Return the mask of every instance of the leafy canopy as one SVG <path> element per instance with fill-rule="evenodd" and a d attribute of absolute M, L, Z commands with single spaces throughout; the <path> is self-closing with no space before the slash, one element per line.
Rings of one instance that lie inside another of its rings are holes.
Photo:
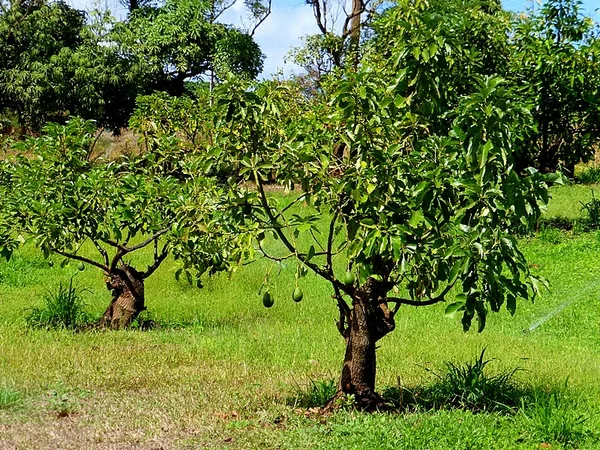
<path fill-rule="evenodd" d="M 211 11 L 210 4 L 202 0 L 188 0 L 178 1 L 170 0 L 160 7 L 143 7 L 132 12 L 128 23 L 119 27 L 124 50 L 134 56 L 140 72 L 154 77 L 156 90 L 163 90 L 175 95 L 182 95 L 184 87 L 184 80 L 206 74 L 211 70 L 216 72 L 217 76 L 222 76 L 230 71 L 249 78 L 255 78 L 262 68 L 263 56 L 259 48 L 250 35 L 227 25 L 210 21 Z"/>
<path fill-rule="evenodd" d="M 339 81 L 328 104 L 304 102 L 302 117 L 288 115 L 287 106 L 295 93 L 288 85 L 271 82 L 253 86 L 229 82 L 218 89 L 218 123 L 212 148 L 205 158 L 206 171 L 229 165 L 239 167 L 240 182 L 229 184 L 229 201 L 247 206 L 245 217 L 232 228 L 216 222 L 207 228 L 229 233 L 238 249 L 228 257 L 241 261 L 250 255 L 280 260 L 297 258 L 300 276 L 310 269 L 331 282 L 340 300 L 344 294 L 353 298 L 363 284 L 376 283 L 385 293 L 378 301 L 423 305 L 441 302 L 455 285 L 462 293 L 448 311 L 463 311 L 463 325 L 467 330 L 476 315 L 483 330 L 488 310 L 498 311 L 503 304 L 514 314 L 517 297 L 529 297 L 531 289 L 537 293 L 539 280 L 531 274 L 514 236 L 515 229 L 533 224 L 547 198 L 545 181 L 533 168 L 523 177 L 511 166 L 515 130 L 529 125 L 532 118 L 497 77 L 480 78 L 472 93 L 447 114 L 452 127 L 445 133 L 415 133 L 415 126 L 422 127 L 419 102 L 406 102 L 404 71 L 391 80 L 375 68 L 368 67 Z M 312 207 L 299 212 L 265 193 L 265 183 L 272 179 L 289 188 L 300 184 L 302 192 L 294 203 L 304 202 Z M 269 253 L 262 241 L 272 236 L 283 244 L 283 252 Z M 355 276 L 351 283 L 333 260 L 340 258 Z M 347 146 L 347 156 L 339 160 L 333 156 L 338 143 Z M 315 225 L 324 214 L 330 220 L 326 231 Z M 408 299 L 386 297 L 391 291 L 408 293 Z"/>
<path fill-rule="evenodd" d="M 95 154 L 94 147 L 94 124 L 76 118 L 63 125 L 49 123 L 41 137 L 29 139 L 16 145 L 20 151 L 14 160 L 5 162 L 2 180 L 2 197 L 0 201 L 0 224 L 7 224 L 13 236 L 19 232 L 47 254 L 55 253 L 96 266 L 108 274 L 113 273 L 131 253 L 148 246 L 153 248 L 153 256 L 143 278 L 151 275 L 174 247 L 179 245 L 179 236 L 185 232 L 185 224 L 178 220 L 178 211 L 194 197 L 198 216 L 202 219 L 203 209 L 198 206 L 202 196 L 211 189 L 212 181 L 204 177 L 187 177 L 183 164 L 185 148 L 181 142 L 172 136 L 164 136 L 143 154 L 124 156 L 111 160 Z M 81 254 L 80 249 L 87 242 L 91 242 L 97 250 L 96 257 Z M 204 209 L 213 212 L 213 207 L 207 203 Z"/>

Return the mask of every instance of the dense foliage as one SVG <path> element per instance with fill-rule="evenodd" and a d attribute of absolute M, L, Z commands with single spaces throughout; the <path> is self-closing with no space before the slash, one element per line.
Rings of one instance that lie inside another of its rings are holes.
<path fill-rule="evenodd" d="M 185 81 L 213 71 L 218 77 L 230 72 L 253 79 L 261 71 L 263 55 L 250 35 L 227 25 L 211 22 L 209 5 L 203 1 L 167 2 L 164 6 L 139 8 L 126 22 L 117 22 L 107 14 L 96 12 L 87 15 L 62 2 L 28 1 L 15 0 L 2 5 L 0 12 L 0 46 L 5 50 L 0 57 L 0 112 L 10 118 L 14 117 L 17 124 L 37 131 L 48 121 L 62 122 L 74 116 L 95 120 L 98 126 L 108 127 L 116 132 L 127 124 L 134 109 L 136 96 L 157 90 L 179 95 L 184 93 Z"/>

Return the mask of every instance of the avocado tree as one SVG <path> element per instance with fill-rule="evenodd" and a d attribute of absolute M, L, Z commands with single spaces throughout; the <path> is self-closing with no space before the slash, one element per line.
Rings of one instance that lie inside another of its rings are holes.
<path fill-rule="evenodd" d="M 415 84 L 400 67 L 393 78 L 363 61 L 363 68 L 338 80 L 328 103 L 297 98 L 303 113 L 290 116 L 287 105 L 292 97 L 289 85 L 272 82 L 251 86 L 230 82 L 217 90 L 217 126 L 211 151 L 201 155 L 203 171 L 229 165 L 238 165 L 241 182 L 230 183 L 225 201 L 242 206 L 244 220 L 210 223 L 208 233 L 228 235 L 236 244 L 226 258 L 237 262 L 259 257 L 275 261 L 296 260 L 298 277 L 311 271 L 329 282 L 339 310 L 337 328 L 347 344 L 337 396 L 352 394 L 359 408 L 372 409 L 382 404 L 375 388 L 377 342 L 393 330 L 402 305 L 416 307 L 445 304 L 447 313 L 461 312 L 463 329 L 468 330 L 476 318 L 479 332 L 484 329 L 489 311 L 499 311 L 503 305 L 514 315 L 518 298 L 530 298 L 538 292 L 541 280 L 532 275 L 513 233 L 534 223 L 547 199 L 547 186 L 542 176 L 531 168 L 525 176 L 514 171 L 512 153 L 514 140 L 530 123 L 531 117 L 498 77 L 482 77 L 456 106 L 446 112 L 452 126 L 445 132 L 425 133 L 427 124 L 407 96 L 422 100 L 412 86 L 424 86 L 422 92 L 434 92 L 435 73 L 421 72 Z M 266 182 L 273 179 L 289 189 L 301 188 L 292 204 L 268 193 Z M 352 154 L 341 160 L 334 155 L 339 141 L 348 146 Z M 264 295 L 265 306 L 272 305 L 271 295 Z M 279 250 L 266 242 L 271 239 L 279 243 Z M 293 208 L 303 202 L 312 208 Z M 327 226 L 317 225 L 326 218 Z"/>
<path fill-rule="evenodd" d="M 64 125 L 49 124 L 40 138 L 32 138 L 18 144 L 19 156 L 7 163 L 2 180 L 3 195 L 0 199 L 0 225 L 6 224 L 12 237 L 18 233 L 35 244 L 47 255 L 52 253 L 98 268 L 104 273 L 107 289 L 112 292 L 112 299 L 98 325 L 105 327 L 116 328 L 127 327 L 145 308 L 144 283 L 159 267 L 179 241 L 178 237 L 185 232 L 185 226 L 177 220 L 178 210 L 185 207 L 189 199 L 193 197 L 198 219 L 203 216 L 200 196 L 210 188 L 211 180 L 205 177 L 187 177 L 181 163 L 185 149 L 173 137 L 165 136 L 155 142 L 151 150 L 143 154 L 108 160 L 94 155 L 94 127 L 92 123 L 76 119 Z M 205 208 L 211 211 L 216 208 L 206 203 Z M 147 263 L 142 270 L 139 266 L 141 261 Z M 137 262 L 137 269 L 133 262 L 134 254 Z"/>

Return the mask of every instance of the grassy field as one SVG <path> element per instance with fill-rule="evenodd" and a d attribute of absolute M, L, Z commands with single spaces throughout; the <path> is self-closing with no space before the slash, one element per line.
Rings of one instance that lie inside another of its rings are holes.
<path fill-rule="evenodd" d="M 362 414 L 347 409 L 324 418 L 299 400 L 322 401 L 340 369 L 344 345 L 335 328 L 336 309 L 327 284 L 311 276 L 301 281 L 306 298 L 297 305 L 292 299 L 294 265 L 287 265 L 272 281 L 275 304 L 271 309 L 263 308 L 258 294 L 267 264 L 252 264 L 230 277 L 217 275 L 200 290 L 174 280 L 175 263 L 165 264 L 146 284 L 146 298 L 150 316 L 158 325 L 150 331 L 85 332 L 29 330 L 24 319 L 28 308 L 41 305 L 44 293 L 69 280 L 73 273 L 91 313 L 98 317 L 110 300 L 99 271 L 89 268 L 79 273 L 73 263 L 61 269 L 56 258 L 53 267 L 31 248 L 22 249 L 10 263 L 0 263 L 0 449 L 185 449 L 208 448 L 241 449 L 275 448 L 288 449 L 510 449 L 565 448 L 600 449 L 600 234 L 593 232 L 576 234 L 547 229 L 521 243 L 535 271 L 550 280 L 552 291 L 534 303 L 521 302 L 514 318 L 504 311 L 491 317 L 483 334 L 461 332 L 460 319 L 443 316 L 444 305 L 400 311 L 396 331 L 382 340 L 378 355 L 378 389 L 399 387 L 416 391 L 435 382 L 449 360 L 459 364 L 474 359 L 485 347 L 491 373 L 521 368 L 514 376 L 522 388 L 529 392 L 521 407 L 511 413 L 476 413 L 455 409 L 429 410 L 421 408 L 405 413 Z M 547 215 L 576 218 L 581 214 L 579 201 L 591 198 L 591 187 L 571 186 L 556 189 Z"/>

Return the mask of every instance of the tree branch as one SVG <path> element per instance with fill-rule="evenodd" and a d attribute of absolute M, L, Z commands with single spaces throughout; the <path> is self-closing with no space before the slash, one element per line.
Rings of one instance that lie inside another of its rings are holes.
<path fill-rule="evenodd" d="M 326 22 L 323 21 L 323 13 L 322 15 L 320 0 L 311 0 L 310 3 L 313 8 L 313 13 L 315 17 L 318 26 L 323 35 L 326 35 L 328 32 L 326 26 Z"/>
<path fill-rule="evenodd" d="M 225 6 L 221 8 L 219 12 L 215 14 L 214 9 L 211 13 L 211 18 L 210 22 L 213 23 L 227 10 L 231 8 L 236 2 L 236 0 L 232 0 L 230 3 Z"/>
<path fill-rule="evenodd" d="M 122 257 L 126 254 L 140 249 L 145 247 L 153 242 L 161 236 L 169 231 L 170 228 L 164 228 L 153 235 L 141 243 L 131 247 L 128 247 L 113 240 L 106 239 L 102 241 L 116 248 L 122 252 Z"/>
<path fill-rule="evenodd" d="M 435 304 L 444 300 L 443 298 L 437 297 L 427 300 L 421 301 L 417 301 L 409 299 L 398 298 L 392 297 L 387 297 L 380 301 L 380 303 L 392 303 L 408 305 L 413 306 L 426 306 Z"/>
<path fill-rule="evenodd" d="M 273 228 L 286 248 L 292 253 L 303 263 L 321 277 L 331 282 L 336 287 L 352 297 L 354 289 L 353 288 L 342 284 L 334 277 L 333 273 L 328 272 L 327 270 L 311 262 L 307 259 L 305 254 L 299 253 L 282 230 L 282 226 L 274 215 L 268 202 L 262 181 L 255 169 L 253 172 L 257 189 L 261 200 L 261 204 L 273 226 Z"/>
<path fill-rule="evenodd" d="M 336 209 L 331 220 L 329 227 L 329 232 L 327 244 L 327 258 L 326 267 L 329 272 L 333 272 L 332 261 L 333 244 L 335 229 L 335 224 L 339 215 L 339 211 Z"/>
<path fill-rule="evenodd" d="M 110 272 L 109 271 L 109 267 L 101 264 L 89 258 L 78 255 L 74 253 L 65 252 L 57 249 L 52 248 L 51 250 L 56 253 L 67 258 L 73 259 L 82 262 L 86 263 L 101 269 L 106 273 Z"/>
<path fill-rule="evenodd" d="M 421 301 L 416 300 L 399 298 L 391 297 L 387 297 L 380 301 L 380 303 L 396 303 L 395 312 L 399 308 L 398 304 L 399 305 L 419 306 L 426 306 L 435 304 L 440 302 L 445 301 L 445 297 L 449 291 L 454 287 L 455 281 L 454 283 L 447 285 L 443 291 L 439 295 L 435 297 L 431 297 L 427 300 Z"/>
<path fill-rule="evenodd" d="M 331 297 L 336 300 L 339 312 L 339 319 L 337 323 L 336 323 L 338 330 L 342 337 L 348 338 L 350 326 L 351 316 L 351 312 L 350 308 L 343 298 L 338 288 L 334 285 L 335 295 Z"/>
<path fill-rule="evenodd" d="M 107 251 L 95 240 L 90 238 L 90 239 L 101 255 L 102 256 L 106 266 L 108 267 L 110 263 Z"/>
<path fill-rule="evenodd" d="M 158 247 L 158 244 L 155 248 L 154 257 L 154 261 L 146 270 L 146 271 L 141 274 L 142 278 L 145 279 L 152 275 L 156 271 L 160 265 L 166 258 L 168 256 L 169 252 L 168 244 L 164 244 L 163 248 L 159 255 L 157 251 Z"/>
<path fill-rule="evenodd" d="M 255 25 L 250 33 L 250 36 L 253 37 L 255 32 L 262 23 L 268 18 L 271 13 L 272 9 L 272 0 L 269 0 L 267 10 L 263 17 L 259 20 L 257 24 Z"/>
<path fill-rule="evenodd" d="M 283 216 L 283 214 L 293 206 L 302 200 L 307 196 L 307 193 L 304 193 L 301 195 L 290 203 L 290 204 L 283 208 L 275 217 L 276 219 L 282 216 Z"/>

